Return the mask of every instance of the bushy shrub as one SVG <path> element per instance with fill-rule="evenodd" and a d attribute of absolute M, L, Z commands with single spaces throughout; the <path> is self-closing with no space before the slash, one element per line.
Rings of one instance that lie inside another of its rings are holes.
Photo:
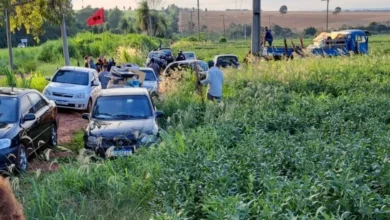
<path fill-rule="evenodd" d="M 222 37 L 219 39 L 219 43 L 226 43 L 227 41 L 228 40 L 224 37 Z"/>

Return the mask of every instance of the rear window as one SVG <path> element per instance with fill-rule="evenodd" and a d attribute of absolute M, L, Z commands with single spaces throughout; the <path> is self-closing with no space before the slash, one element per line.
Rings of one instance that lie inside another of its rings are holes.
<path fill-rule="evenodd" d="M 194 53 L 184 53 L 185 57 L 188 58 L 194 58 L 195 57 Z"/>
<path fill-rule="evenodd" d="M 70 70 L 59 70 L 55 75 L 52 80 L 52 82 L 62 83 L 80 85 L 88 85 L 89 83 L 89 73 L 85 72 L 76 71 Z"/>
<path fill-rule="evenodd" d="M 145 79 L 143 80 L 148 81 L 155 81 L 157 80 L 155 76 L 155 74 L 153 70 L 140 70 L 145 73 Z"/>

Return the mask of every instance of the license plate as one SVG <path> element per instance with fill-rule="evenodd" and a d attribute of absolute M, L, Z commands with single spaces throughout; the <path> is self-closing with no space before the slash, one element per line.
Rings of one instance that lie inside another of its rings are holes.
<path fill-rule="evenodd" d="M 63 100 L 56 100 L 55 102 L 59 104 L 67 104 L 67 101 Z"/>
<path fill-rule="evenodd" d="M 126 149 L 122 150 L 113 150 L 112 152 L 112 156 L 116 157 L 131 156 L 133 153 L 131 149 Z"/>

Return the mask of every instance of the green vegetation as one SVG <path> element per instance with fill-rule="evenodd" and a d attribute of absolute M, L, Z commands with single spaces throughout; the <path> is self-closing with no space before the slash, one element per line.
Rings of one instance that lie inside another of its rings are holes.
<path fill-rule="evenodd" d="M 41 178 L 27 176 L 23 180 L 31 187 L 23 187 L 17 192 L 29 219 L 186 219 L 293 219 L 388 219 L 390 215 L 390 165 L 388 157 L 390 153 L 390 111 L 389 94 L 390 76 L 389 53 L 383 54 L 389 44 L 384 43 L 389 38 L 379 37 L 370 39 L 374 52 L 369 56 L 342 57 L 333 59 L 315 58 L 299 59 L 289 62 L 264 62 L 236 70 L 225 70 L 224 100 L 222 104 L 207 102 L 203 105 L 194 89 L 194 76 L 187 75 L 182 82 L 173 83 L 170 91 L 165 94 L 164 101 L 156 104 L 168 115 L 162 122 L 164 129 L 161 144 L 147 149 L 141 149 L 134 157 L 81 164 L 76 162 L 63 166 L 61 170 Z M 208 59 L 218 52 L 238 54 L 241 58 L 249 49 L 243 47 L 244 43 L 229 42 L 205 49 L 199 49 L 206 44 L 181 42 L 174 47 L 197 52 L 203 59 Z M 81 135 L 77 135 L 77 143 L 81 143 Z"/>

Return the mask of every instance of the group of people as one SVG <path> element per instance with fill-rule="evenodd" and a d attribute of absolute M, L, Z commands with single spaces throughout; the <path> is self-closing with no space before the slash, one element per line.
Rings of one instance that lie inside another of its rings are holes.
<path fill-rule="evenodd" d="M 116 64 L 113 58 L 112 58 L 107 61 L 108 60 L 104 57 L 99 57 L 96 63 L 95 63 L 93 58 L 90 56 L 85 56 L 84 59 L 84 67 L 89 68 L 95 69 L 99 72 L 101 72 L 103 69 L 105 64 L 107 66 L 107 70 L 110 71 L 111 67 L 115 66 Z"/>

